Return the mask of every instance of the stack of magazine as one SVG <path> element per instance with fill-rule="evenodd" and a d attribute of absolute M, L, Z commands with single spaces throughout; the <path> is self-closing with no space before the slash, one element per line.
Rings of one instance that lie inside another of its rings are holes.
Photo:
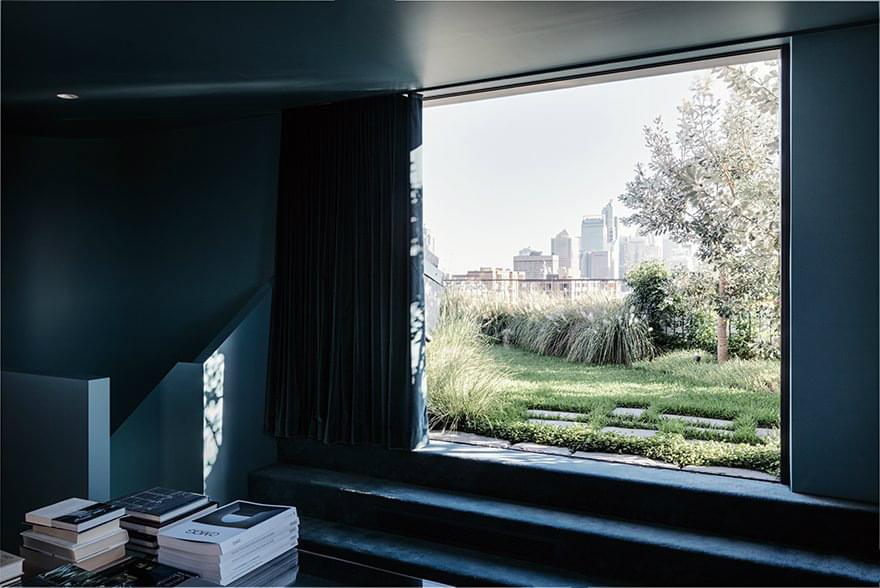
<path fill-rule="evenodd" d="M 147 559 L 154 559 L 158 553 L 158 535 L 161 530 L 208 513 L 216 509 L 219 503 L 210 501 L 205 495 L 159 487 L 155 487 L 148 490 L 135 493 L 113 501 L 118 506 L 124 507 L 127 516 L 121 520 L 121 526 L 129 532 L 128 549 Z"/>
<path fill-rule="evenodd" d="M 23 559 L 19 557 L 0 550 L 0 586 L 5 587 L 5 586 L 20 585 L 20 581 L 23 574 Z"/>
<path fill-rule="evenodd" d="M 294 550 L 298 540 L 298 516 L 294 507 L 266 505 L 243 501 L 236 501 L 206 515 L 160 530 L 158 537 L 158 562 L 194 573 L 211 582 L 225 586 L 233 583 L 277 558 L 281 561 L 296 557 Z M 282 566 L 266 566 L 265 570 L 272 568 L 279 573 L 296 566 L 295 562 Z M 263 585 L 273 585 L 269 579 L 259 579 Z"/>
<path fill-rule="evenodd" d="M 125 557 L 125 545 L 128 539 L 127 532 L 119 527 L 119 520 L 125 513 L 124 509 L 110 503 L 100 503 L 78 498 L 71 498 L 55 504 L 29 512 L 25 515 L 25 520 L 31 527 L 21 533 L 23 546 L 19 549 L 29 569 L 41 570 L 50 569 L 72 562 L 84 570 L 93 570 Z"/>

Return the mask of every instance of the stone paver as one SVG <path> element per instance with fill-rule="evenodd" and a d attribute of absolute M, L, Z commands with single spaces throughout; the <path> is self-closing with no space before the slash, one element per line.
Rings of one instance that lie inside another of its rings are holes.
<path fill-rule="evenodd" d="M 583 413 L 559 411 L 536 409 L 529 409 L 527 412 L 528 416 L 541 419 L 562 420 L 577 420 L 583 418 L 587 418 L 589 415 Z"/>
<path fill-rule="evenodd" d="M 717 466 L 685 466 L 683 469 L 687 471 L 730 476 L 757 480 L 778 482 L 780 480 L 776 477 L 766 473 L 758 471 L 740 468 Z"/>
<path fill-rule="evenodd" d="M 632 437 L 640 437 L 644 438 L 651 437 L 657 434 L 658 431 L 650 429 L 636 429 L 608 426 L 602 428 L 600 432 L 605 433 L 614 433 L 620 435 Z"/>
<path fill-rule="evenodd" d="M 724 419 L 717 419 L 684 415 L 666 414 L 661 414 L 660 417 L 666 419 L 681 421 L 691 424 L 715 428 L 727 428 L 733 426 L 733 421 Z"/>
<path fill-rule="evenodd" d="M 639 418 L 645 413 L 646 409 L 638 408 L 617 407 L 613 410 L 611 414 L 615 416 L 626 417 Z"/>
<path fill-rule="evenodd" d="M 766 438 L 774 432 L 778 432 L 778 429 L 768 428 L 756 427 L 756 435 L 760 438 Z"/>
<path fill-rule="evenodd" d="M 591 452 L 577 451 L 572 456 L 576 458 L 589 459 L 607 462 L 663 468 L 670 469 L 680 469 L 677 465 L 655 460 L 642 456 L 627 454 L 620 454 L 597 452 Z"/>
<path fill-rule="evenodd" d="M 717 434 L 724 437 L 730 437 L 734 435 L 734 431 L 722 429 L 715 428 L 699 427 L 693 427 L 692 429 L 702 432 L 713 434 Z"/>
<path fill-rule="evenodd" d="M 431 439 L 489 447 L 502 449 L 506 449 L 510 447 L 510 443 L 505 440 L 483 436 L 475 434 L 453 431 L 433 431 L 429 434 Z"/>
<path fill-rule="evenodd" d="M 570 457 L 572 453 L 570 449 L 563 447 L 539 444 L 528 442 L 522 442 L 510 446 L 510 449 L 515 450 L 532 452 Z"/>
<path fill-rule="evenodd" d="M 586 423 L 568 420 L 559 420 L 537 419 L 534 418 L 527 421 L 532 424 L 542 425 L 546 425 L 563 428 L 582 426 L 586 426 Z"/>

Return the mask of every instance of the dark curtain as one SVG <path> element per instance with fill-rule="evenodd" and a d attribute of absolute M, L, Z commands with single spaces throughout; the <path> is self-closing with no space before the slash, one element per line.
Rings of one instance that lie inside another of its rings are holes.
<path fill-rule="evenodd" d="M 421 139 L 421 98 L 416 95 L 392 95 L 284 111 L 278 198 L 276 268 L 271 323 L 266 428 L 277 436 L 305 436 L 327 442 L 383 445 L 394 448 L 414 448 L 426 439 L 424 379 L 424 310 L 422 272 L 420 149 Z"/>

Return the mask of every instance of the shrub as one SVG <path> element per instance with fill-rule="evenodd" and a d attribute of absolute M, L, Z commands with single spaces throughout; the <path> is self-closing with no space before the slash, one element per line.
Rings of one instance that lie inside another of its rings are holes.
<path fill-rule="evenodd" d="M 487 354 L 487 346 L 491 344 L 481 332 L 480 317 L 466 305 L 457 303 L 455 299 L 445 299 L 441 304 L 440 318 L 427 347 L 426 369 L 429 421 L 430 428 L 444 428 L 457 429 L 467 426 L 476 426 L 482 421 L 486 421 L 500 409 L 500 384 L 508 373 Z"/>
<path fill-rule="evenodd" d="M 627 283 L 632 290 L 628 298 L 635 309 L 650 327 L 653 340 L 660 349 L 672 349 L 680 344 L 674 330 L 676 320 L 684 313 L 675 291 L 672 276 L 667 268 L 658 261 L 648 261 L 642 263 L 629 272 L 626 277 Z"/>

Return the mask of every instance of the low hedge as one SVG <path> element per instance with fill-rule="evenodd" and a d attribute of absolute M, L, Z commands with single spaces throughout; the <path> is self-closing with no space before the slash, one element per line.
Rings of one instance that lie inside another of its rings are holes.
<path fill-rule="evenodd" d="M 623 436 L 610 433 L 604 433 L 585 427 L 561 428 L 522 422 L 488 421 L 483 423 L 470 424 L 464 429 L 474 433 L 503 439 L 514 443 L 529 442 L 564 447 L 575 451 L 635 454 L 684 467 L 688 465 L 722 466 L 752 469 L 778 476 L 780 472 L 779 451 L 778 442 L 774 441 L 760 445 L 753 445 L 712 441 L 687 442 L 681 434 L 661 432 L 654 436 L 645 438 Z"/>

